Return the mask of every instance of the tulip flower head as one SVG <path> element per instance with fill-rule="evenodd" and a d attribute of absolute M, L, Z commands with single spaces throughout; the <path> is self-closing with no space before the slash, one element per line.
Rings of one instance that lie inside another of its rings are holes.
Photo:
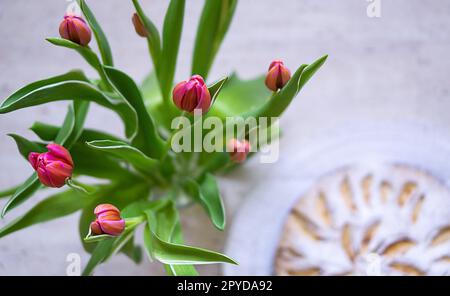
<path fill-rule="evenodd" d="M 90 224 L 91 232 L 97 235 L 104 234 L 112 235 L 113 236 L 117 236 L 121 234 L 125 228 L 125 220 L 121 218 L 119 209 L 114 206 L 110 204 L 100 204 L 94 209 L 94 213 L 96 216 L 96 220 Z"/>
<path fill-rule="evenodd" d="M 210 108 L 211 102 L 211 97 L 208 89 L 203 79 L 200 75 L 193 75 L 189 80 L 178 83 L 175 87 L 173 91 L 173 100 L 176 106 L 180 109 L 188 112 L 193 113 L 195 109 L 200 109 L 202 113 L 206 112 Z"/>
<path fill-rule="evenodd" d="M 70 14 L 65 14 L 64 18 L 59 27 L 59 32 L 61 37 L 76 43 L 82 46 L 87 46 L 91 39 L 91 31 L 89 27 L 84 20 L 80 17 Z"/>
<path fill-rule="evenodd" d="M 47 145 L 48 152 L 42 153 L 32 152 L 28 155 L 28 159 L 34 169 L 35 169 L 42 184 L 49 187 L 54 187 L 58 188 L 64 186 L 66 179 L 71 177 L 74 165 L 70 154 L 68 150 L 61 146 L 56 144 Z"/>
<path fill-rule="evenodd" d="M 280 60 L 275 60 L 270 64 L 268 72 L 265 81 L 266 86 L 270 89 L 270 90 L 275 91 L 284 87 L 291 77 L 291 74 L 289 70 L 285 67 L 283 62 Z"/>
<path fill-rule="evenodd" d="M 136 32 L 139 36 L 144 37 L 144 38 L 148 36 L 148 32 L 142 22 L 138 14 L 136 13 L 134 13 L 132 17 L 132 22 L 134 26 Z"/>
<path fill-rule="evenodd" d="M 230 139 L 229 145 L 228 152 L 229 150 L 231 160 L 236 163 L 240 163 L 245 161 L 249 152 L 250 152 L 250 144 L 247 140 L 243 139 L 243 140 L 232 139 L 231 141 Z"/>

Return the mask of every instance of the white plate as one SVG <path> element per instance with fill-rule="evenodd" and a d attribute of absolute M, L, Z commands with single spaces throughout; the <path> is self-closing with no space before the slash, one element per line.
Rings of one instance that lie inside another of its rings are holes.
<path fill-rule="evenodd" d="M 409 123 L 404 125 L 392 125 L 378 124 L 355 127 L 345 127 L 323 133 L 299 149 L 297 154 L 290 156 L 288 165 L 274 165 L 270 175 L 275 176 L 265 181 L 244 200 L 233 220 L 227 242 L 225 253 L 239 262 L 239 266 L 223 265 L 223 275 L 271 275 L 273 271 L 273 260 L 284 220 L 292 205 L 319 177 L 338 168 L 353 164 L 363 164 L 369 166 L 381 163 L 397 163 L 408 164 L 425 170 L 447 184 L 450 176 L 450 148 L 449 135 L 430 126 Z M 293 177 L 280 178 L 280 175 Z"/>

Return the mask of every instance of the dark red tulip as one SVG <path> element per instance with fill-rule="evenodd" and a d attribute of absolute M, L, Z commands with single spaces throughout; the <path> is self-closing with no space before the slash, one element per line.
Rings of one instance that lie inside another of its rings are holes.
<path fill-rule="evenodd" d="M 180 109 L 188 112 L 193 113 L 195 109 L 200 109 L 202 113 L 206 112 L 210 108 L 211 102 L 211 97 L 208 89 L 203 79 L 200 75 L 193 75 L 188 81 L 184 81 L 177 84 L 173 90 L 173 100 L 176 106 Z"/>
<path fill-rule="evenodd" d="M 58 188 L 64 186 L 66 179 L 71 177 L 74 165 L 69 151 L 63 147 L 57 144 L 49 144 L 47 146 L 48 152 L 42 153 L 32 152 L 29 154 L 28 159 L 32 166 L 37 172 L 39 179 L 45 186 Z"/>
<path fill-rule="evenodd" d="M 76 43 L 82 46 L 87 46 L 91 39 L 91 31 L 89 27 L 83 19 L 75 15 L 67 14 L 64 18 L 59 27 L 59 32 L 61 37 Z"/>

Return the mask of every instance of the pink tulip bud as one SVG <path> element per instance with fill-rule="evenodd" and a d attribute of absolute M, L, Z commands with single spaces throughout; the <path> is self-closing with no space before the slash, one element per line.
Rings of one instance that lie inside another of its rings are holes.
<path fill-rule="evenodd" d="M 138 14 L 136 13 L 134 13 L 132 17 L 132 22 L 134 26 L 136 32 L 139 36 L 144 37 L 144 38 L 148 36 L 148 32 L 142 22 Z"/>
<path fill-rule="evenodd" d="M 188 112 L 193 113 L 195 109 L 201 109 L 203 114 L 205 112 L 210 108 L 211 102 L 211 97 L 208 89 L 203 79 L 200 75 L 193 75 L 188 81 L 184 81 L 177 84 L 173 90 L 173 100 L 176 106 L 180 109 Z"/>
<path fill-rule="evenodd" d="M 228 151 L 230 151 L 230 157 L 232 161 L 236 163 L 240 163 L 246 160 L 247 156 L 250 151 L 250 143 L 246 140 L 245 139 L 240 141 L 236 139 L 232 139 L 231 141 L 230 139 Z"/>
<path fill-rule="evenodd" d="M 96 235 L 105 234 L 116 236 L 121 234 L 125 228 L 125 220 L 120 217 L 120 211 L 114 206 L 110 204 L 100 204 L 94 209 L 94 213 L 96 216 L 96 220 L 90 224 L 91 231 Z"/>
<path fill-rule="evenodd" d="M 42 153 L 31 152 L 28 157 L 28 159 L 32 166 L 37 172 L 39 178 L 42 184 L 49 187 L 54 187 L 58 188 L 64 186 L 66 179 L 71 177 L 74 165 L 70 153 L 62 146 L 54 144 L 47 145 L 48 152 Z"/>
<path fill-rule="evenodd" d="M 61 37 L 76 43 L 82 46 L 87 46 L 91 39 L 91 30 L 83 19 L 77 16 L 69 14 L 65 14 L 64 18 L 59 27 L 59 32 Z"/>
<path fill-rule="evenodd" d="M 275 60 L 269 65 L 269 70 L 266 77 L 265 82 L 266 85 L 270 90 L 275 91 L 284 87 L 291 77 L 291 74 L 289 70 L 285 67 L 283 62 L 280 60 Z"/>

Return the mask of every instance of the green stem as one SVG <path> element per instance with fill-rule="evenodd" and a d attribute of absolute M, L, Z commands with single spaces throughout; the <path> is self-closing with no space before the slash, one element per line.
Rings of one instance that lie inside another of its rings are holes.
<path fill-rule="evenodd" d="M 71 188 L 80 192 L 84 194 L 91 195 L 97 191 L 97 188 L 93 186 L 85 184 L 82 183 L 71 178 L 67 178 L 66 181 L 66 185 L 67 185 Z"/>

